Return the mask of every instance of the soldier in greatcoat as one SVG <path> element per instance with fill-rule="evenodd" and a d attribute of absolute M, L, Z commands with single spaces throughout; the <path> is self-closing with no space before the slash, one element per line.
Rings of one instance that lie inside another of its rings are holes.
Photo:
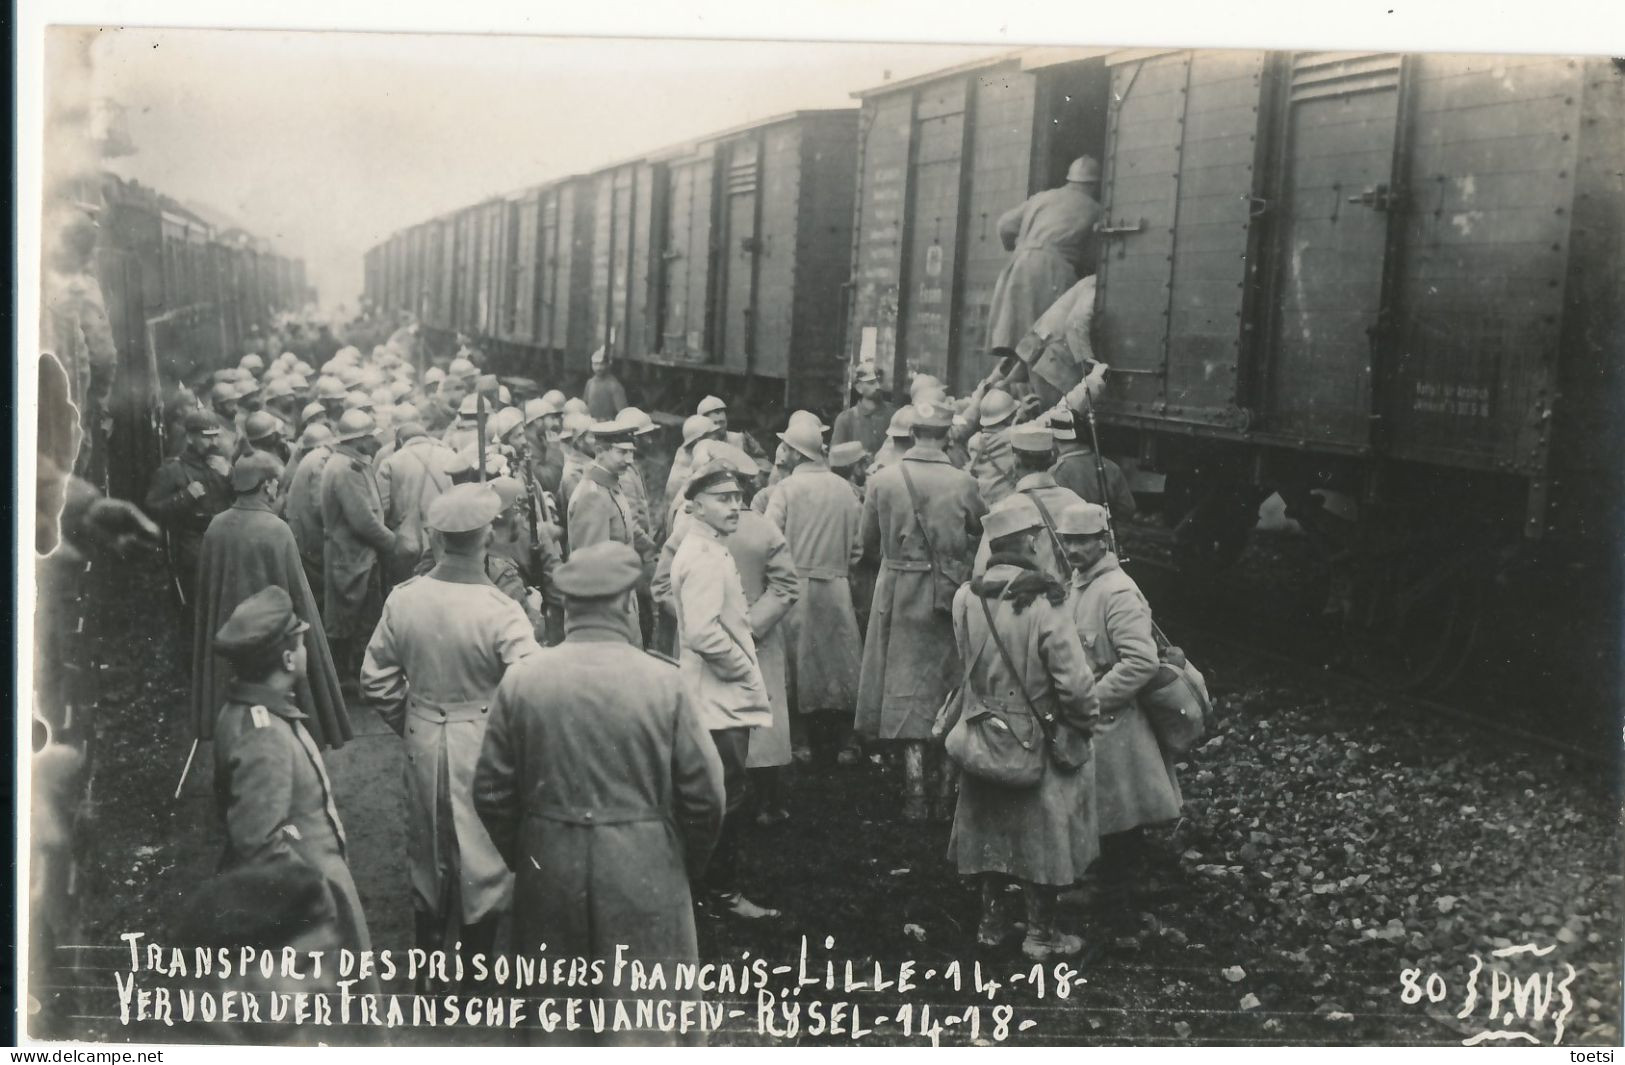
<path fill-rule="evenodd" d="M 658 552 L 637 519 L 635 508 L 620 489 L 621 476 L 635 460 L 634 426 L 627 421 L 594 422 L 591 430 L 596 443 L 597 453 L 591 465 L 587 467 L 569 502 L 567 523 L 571 551 L 608 540 L 626 543 L 635 549 L 650 574 Z"/>
<path fill-rule="evenodd" d="M 476 482 L 448 489 L 429 505 L 425 526 L 439 542 L 440 561 L 427 576 L 407 579 L 392 592 L 366 650 L 360 681 L 362 694 L 405 742 L 409 873 L 415 914 L 416 946 L 425 950 L 451 950 L 459 940 L 466 952 L 491 952 L 499 919 L 509 908 L 513 878 L 472 805 L 473 780 L 495 690 L 509 667 L 540 649 L 524 611 L 486 579 L 483 563 L 501 501 L 494 489 Z"/>
<path fill-rule="evenodd" d="M 787 652 L 784 622 L 801 595 L 801 585 L 786 538 L 766 516 L 750 508 L 741 509 L 738 527 L 722 540 L 738 568 L 749 609 L 750 626 L 772 713 L 772 725 L 751 730 L 746 763 L 756 795 L 757 824 L 768 826 L 787 820 L 785 767 L 792 761 L 791 723 L 787 687 Z M 653 583 L 653 599 L 664 608 L 663 618 L 677 612 L 671 584 L 671 565 L 693 521 L 686 510 L 677 513 L 671 534 L 662 548 Z M 719 441 L 708 441 L 698 449 L 703 464 L 717 458 L 736 471 L 742 490 L 748 490 L 760 471 L 750 456 Z M 675 620 L 671 627 L 675 640 Z"/>
<path fill-rule="evenodd" d="M 396 426 L 397 445 L 392 453 L 378 464 L 375 478 L 385 525 L 396 534 L 400 544 L 384 574 L 389 588 L 410 577 L 415 563 L 428 543 L 424 523 L 429 506 L 452 484 L 447 470 L 454 453 L 429 435 L 421 422 L 410 420 Z"/>
<path fill-rule="evenodd" d="M 738 855 L 748 802 L 747 764 L 751 730 L 772 726 L 772 711 L 752 631 L 750 612 L 739 570 L 723 540 L 739 527 L 742 495 L 733 467 L 713 461 L 695 470 L 684 492 L 693 519 L 672 563 L 672 595 L 677 605 L 680 667 L 702 724 L 709 730 L 723 767 L 728 811 L 706 883 L 713 902 L 721 911 L 746 919 L 777 917 L 779 911 L 759 906 L 743 895 L 738 882 Z"/>
<path fill-rule="evenodd" d="M 380 446 L 373 418 L 360 409 L 346 412 L 338 422 L 333 457 L 323 466 L 320 493 L 324 540 L 324 620 L 343 684 L 355 685 L 364 649 L 382 610 L 382 564 L 396 552 L 397 536 L 386 526 L 370 459 Z"/>
<path fill-rule="evenodd" d="M 239 604 L 267 587 L 276 586 L 287 592 L 295 610 L 308 626 L 303 635 L 307 665 L 292 694 L 319 746 L 339 748 L 352 736 L 351 724 L 319 613 L 319 606 L 308 585 L 294 539 L 288 525 L 271 511 L 281 464 L 264 452 L 238 459 L 230 475 L 236 502 L 212 521 L 204 537 L 199 568 L 193 644 L 192 703 L 197 737 L 204 740 L 211 738 L 214 721 L 229 682 L 229 671 L 213 645 L 214 635 Z"/>
<path fill-rule="evenodd" d="M 1178 818 L 1182 803 L 1174 755 L 1164 751 L 1136 696 L 1158 673 L 1159 657 L 1149 605 L 1136 583 L 1123 569 L 1109 545 L 1106 510 L 1093 503 L 1080 503 L 1057 515 L 1057 526 L 1073 566 L 1069 608 L 1094 674 L 1101 715 L 1095 734 L 1096 791 L 1099 831 L 1105 843 L 1108 872 L 1120 876 L 1147 857 L 1142 827 Z"/>
<path fill-rule="evenodd" d="M 964 661 L 962 701 L 935 723 L 938 736 L 945 736 L 961 712 L 980 705 L 1005 705 L 1012 730 L 1030 729 L 1025 738 L 1043 744 L 1044 734 L 1034 712 L 1051 715 L 1063 765 L 1045 742 L 1043 774 L 1033 788 L 1012 788 L 963 773 L 948 853 L 962 875 L 981 877 L 983 906 L 978 941 L 986 947 L 1001 945 L 1011 931 L 998 906 L 1006 878 L 1021 883 L 1027 909 L 1023 953 L 1034 962 L 1081 952 L 1082 940 L 1057 928 L 1056 893 L 1079 879 L 1098 854 L 1089 745 L 1098 707 L 1088 663 L 1066 607 L 1066 585 L 1037 566 L 1034 538 L 1045 535 L 1040 514 L 1030 498 L 1016 497 L 987 515 L 985 526 L 994 551 L 986 575 L 962 587 L 953 602 L 953 623 L 958 650 Z"/>
<path fill-rule="evenodd" d="M 283 499 L 283 516 L 293 533 L 310 587 L 318 602 L 324 602 L 324 569 L 323 558 L 325 543 L 321 506 L 321 483 L 323 470 L 335 447 L 333 430 L 324 422 L 315 422 L 308 426 L 301 438 L 303 451 L 293 472 Z"/>
<path fill-rule="evenodd" d="M 698 946 L 689 881 L 704 870 L 723 820 L 725 800 L 722 765 L 678 670 L 669 660 L 636 649 L 639 635 L 628 608 L 643 565 L 626 544 L 608 541 L 579 550 L 558 570 L 557 583 L 565 599 L 565 641 L 521 661 L 507 672 L 497 690 L 474 779 L 474 805 L 497 848 L 517 877 L 514 893 L 514 949 L 532 953 L 545 944 L 549 956 L 613 960 L 623 944 L 630 959 L 667 966 L 698 961 Z M 638 1032 L 633 1041 L 671 1040 L 657 1032 Z"/>
<path fill-rule="evenodd" d="M 926 797 L 928 751 L 926 744 L 935 715 L 958 678 L 959 664 L 948 613 L 953 586 L 967 576 L 986 508 L 970 475 L 953 467 L 943 451 L 952 415 L 946 407 L 928 402 L 914 408 L 912 445 L 899 462 L 871 476 L 863 507 L 864 557 L 879 564 L 861 670 L 856 721 L 859 735 L 902 744 L 905 772 L 904 817 L 923 820 L 929 813 Z M 939 798 L 951 788 L 948 773 L 939 774 Z"/>
<path fill-rule="evenodd" d="M 291 854 L 323 874 L 338 906 L 343 946 L 355 953 L 372 949 L 367 924 L 346 858 L 346 839 L 324 763 L 293 695 L 306 667 L 305 624 L 294 612 L 288 593 L 273 585 L 242 601 L 215 635 L 214 649 L 231 663 L 236 675 L 214 725 L 215 791 L 227 838 L 220 869 L 225 872 L 273 855 Z M 376 991 L 376 979 L 367 981 L 367 990 Z"/>
<path fill-rule="evenodd" d="M 1099 163 L 1087 155 L 1073 161 L 1064 186 L 1039 192 L 1002 215 L 996 223 L 1000 240 L 1012 257 L 1000 273 L 991 298 L 985 350 L 993 355 L 1010 355 L 1041 315 L 1083 275 L 1095 272 L 1099 251 L 1094 228 L 1104 211 L 1096 198 L 1099 184 Z"/>
<path fill-rule="evenodd" d="M 814 425 L 795 424 L 794 415 L 789 429 L 779 435 L 787 450 L 788 474 L 776 487 L 766 507 L 767 517 L 784 532 L 801 584 L 800 598 L 784 627 L 790 665 L 789 677 L 793 705 L 808 727 L 814 753 L 827 763 L 835 759 L 836 751 L 851 729 L 862 662 L 862 642 L 857 623 L 850 582 L 851 568 L 863 557 L 862 507 L 850 485 L 830 470 L 823 457 L 820 437 Z"/>
<path fill-rule="evenodd" d="M 1041 570 L 1064 582 L 1071 573 L 1063 550 L 1053 530 L 1057 515 L 1067 507 L 1083 501 L 1070 490 L 1057 484 L 1050 471 L 1055 451 L 1053 432 L 1039 422 L 1028 422 L 1013 428 L 1009 437 L 1015 458 L 1018 478 L 1016 495 L 1008 497 L 998 506 L 1002 506 L 1021 495 L 1035 503 L 1044 527 L 1034 545 Z M 986 568 L 990 550 L 990 540 L 985 537 L 978 550 L 972 574 L 979 577 Z"/>

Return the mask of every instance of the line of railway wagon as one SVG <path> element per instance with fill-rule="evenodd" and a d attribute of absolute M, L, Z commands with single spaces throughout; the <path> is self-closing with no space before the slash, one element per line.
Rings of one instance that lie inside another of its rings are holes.
<path fill-rule="evenodd" d="M 1609 545 L 1620 530 L 1625 275 L 1625 78 L 1618 60 L 1533 56 L 1030 48 L 856 92 L 857 108 L 783 115 L 498 198 L 405 229 L 366 253 L 366 294 L 375 306 L 412 313 L 441 345 L 460 332 L 482 346 L 505 371 L 578 381 L 593 350 L 607 348 L 648 406 L 682 414 L 710 391 L 774 429 L 787 409 L 839 410 L 851 366 L 870 360 L 893 382 L 932 372 L 962 395 L 990 368 L 983 344 L 993 285 L 1008 256 L 995 231 L 998 216 L 1036 190 L 1059 184 L 1071 159 L 1090 153 L 1104 170 L 1093 343 L 1113 371 L 1100 411 L 1107 451 L 1123 462 L 1181 560 L 1223 565 L 1239 554 L 1262 497 L 1278 491 L 1298 520 L 1379 568 L 1367 622 L 1448 631 L 1464 588 L 1493 575 L 1510 549 Z"/>

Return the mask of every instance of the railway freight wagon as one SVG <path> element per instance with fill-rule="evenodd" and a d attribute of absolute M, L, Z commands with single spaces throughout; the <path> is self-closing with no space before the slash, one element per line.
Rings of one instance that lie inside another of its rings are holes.
<path fill-rule="evenodd" d="M 95 218 L 97 231 L 94 266 L 118 359 L 110 403 L 111 427 L 87 423 L 78 472 L 115 496 L 142 499 L 164 450 L 162 407 L 165 392 L 198 373 L 235 365 L 249 345 L 251 329 L 269 326 L 253 238 L 238 231 L 218 232 L 186 207 L 138 183 L 105 174 L 76 183 L 73 195 Z M 79 365 L 82 345 L 53 353 L 65 361 L 75 400 L 83 410 L 89 366 Z M 304 264 L 283 259 L 288 277 L 300 278 Z M 276 279 L 276 265 L 266 277 Z"/>
<path fill-rule="evenodd" d="M 1006 256 L 993 229 L 999 213 L 1060 180 L 1070 157 L 1095 154 L 1103 163 L 1093 347 L 1113 371 L 1099 409 L 1107 443 L 1159 508 L 1181 560 L 1221 565 L 1239 554 L 1264 493 L 1280 491 L 1292 514 L 1332 543 L 1360 571 L 1347 610 L 1420 646 L 1416 659 L 1448 664 L 1485 582 L 1544 539 L 1564 553 L 1615 542 L 1621 493 L 1621 250 L 1625 245 L 1625 81 L 1616 62 L 1562 58 L 1318 53 L 1037 50 L 862 93 L 864 115 L 849 354 L 902 373 L 933 371 L 965 390 L 985 373 L 986 294 Z"/>
<path fill-rule="evenodd" d="M 839 335 L 849 252 L 857 113 L 849 110 L 797 112 L 702 138 L 663 151 L 466 208 L 436 223 L 444 235 L 430 286 L 450 297 L 432 300 L 420 320 L 444 348 L 455 333 L 465 334 L 486 351 L 500 372 L 578 380 L 588 373 L 591 352 L 603 347 L 620 362 L 619 372 L 651 408 L 685 412 L 708 391 L 728 395 L 742 406 L 754 406 L 764 425 L 789 406 L 838 409 L 845 366 Z M 385 289 L 397 236 L 370 252 L 384 263 Z M 413 310 L 398 292 L 385 296 L 389 310 Z"/>

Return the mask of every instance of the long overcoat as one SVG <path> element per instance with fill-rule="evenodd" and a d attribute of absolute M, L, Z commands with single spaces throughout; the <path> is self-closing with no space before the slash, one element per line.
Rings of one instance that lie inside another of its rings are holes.
<path fill-rule="evenodd" d="M 225 477 L 188 448 L 158 467 L 145 502 L 145 510 L 166 530 L 176 577 L 189 600 L 195 597 L 195 582 L 203 537 L 213 518 L 231 506 L 233 494 Z M 202 496 L 193 496 L 188 489 L 194 482 L 202 486 Z"/>
<path fill-rule="evenodd" d="M 680 671 L 697 715 L 708 730 L 772 727 L 772 711 L 752 630 L 750 608 L 738 567 L 717 531 L 699 521 L 691 521 L 674 557 L 671 572 L 671 594 L 677 609 Z"/>
<path fill-rule="evenodd" d="M 197 736 L 210 739 L 232 674 L 229 664 L 213 652 L 214 635 L 242 601 L 274 584 L 288 592 L 295 614 L 310 625 L 303 636 L 307 652 L 307 673 L 295 689 L 295 702 L 318 745 L 337 748 L 354 735 L 315 597 L 308 585 L 292 532 L 263 502 L 255 498 L 243 498 L 213 519 L 202 541 L 194 619 L 192 705 Z"/>
<path fill-rule="evenodd" d="M 1095 744 L 1099 832 L 1105 835 L 1177 818 L 1182 802 L 1174 759 L 1164 754 L 1147 717 L 1135 697 L 1159 669 L 1150 607 L 1133 579 L 1122 570 L 1115 555 L 1109 553 L 1092 568 L 1073 577 L 1069 607 L 1096 679 L 1095 688 L 1102 709 Z"/>
<path fill-rule="evenodd" d="M 968 571 L 986 509 L 969 474 L 954 468 L 940 448 L 915 446 L 896 464 L 875 475 L 868 483 L 863 509 L 864 558 L 880 561 L 860 673 L 856 728 L 862 734 L 887 740 L 923 740 L 929 737 L 932 723 L 949 690 L 957 683 L 960 666 L 948 613 L 935 609 L 933 565 L 901 471 L 906 467 L 915 484 L 933 548 L 946 558 L 956 560 Z"/>
<path fill-rule="evenodd" d="M 396 539 L 382 520 L 382 508 L 369 459 L 341 443 L 322 470 L 321 509 L 324 532 L 324 618 L 331 638 L 369 638 L 382 608 L 381 561 L 388 558 Z"/>
<path fill-rule="evenodd" d="M 996 559 L 983 580 L 962 586 L 954 602 L 954 635 L 961 654 L 967 659 L 965 708 L 976 700 L 1008 706 L 1014 719 L 1037 726 L 1020 695 L 1023 689 L 1036 708 L 1052 713 L 1058 722 L 1058 741 L 1080 768 L 1065 771 L 1046 753 L 1046 766 L 1037 787 L 1013 790 L 963 773 L 948 853 L 962 875 L 999 873 L 1037 884 L 1066 886 L 1076 881 L 1099 853 L 1093 806 L 1094 766 L 1088 759 L 1088 733 L 1099 711 L 1088 663 L 1064 605 L 1055 605 L 1040 593 L 1019 614 L 1015 603 L 997 598 L 1015 578 L 1036 573 Z M 982 596 L 1016 671 L 1011 671 L 990 635 Z M 1061 584 L 1051 581 L 1058 600 L 1063 595 Z M 952 718 L 938 724 L 944 736 Z"/>
<path fill-rule="evenodd" d="M 801 583 L 801 596 L 786 622 L 793 704 L 798 712 L 855 708 L 862 663 L 862 642 L 857 623 L 850 580 L 851 567 L 863 557 L 862 507 L 851 485 L 819 462 L 798 465 L 772 492 L 765 514 L 784 533 Z"/>
<path fill-rule="evenodd" d="M 291 852 L 326 876 L 338 906 L 338 921 L 344 947 L 353 951 L 369 950 L 372 943 L 356 887 L 346 860 L 346 838 L 322 758 L 305 726 L 304 716 L 285 694 L 263 685 L 237 682 L 229 688 L 217 719 L 215 734 L 215 786 L 217 805 L 225 822 L 226 842 L 219 869 L 224 872 L 276 852 Z"/>
<path fill-rule="evenodd" d="M 451 485 L 450 475 L 445 472 L 452 454 L 444 445 L 425 435 L 408 439 L 377 466 L 375 476 L 384 522 L 398 537 L 399 545 L 388 566 L 387 579 L 392 586 L 412 576 L 413 566 L 427 544 L 428 534 L 423 524 L 430 504 Z"/>
<path fill-rule="evenodd" d="M 788 544 L 778 529 L 764 516 L 753 511 L 742 511 L 738 528 L 722 540 L 737 566 L 748 606 L 748 616 L 772 716 L 772 725 L 751 730 L 746 768 L 764 768 L 789 764 L 792 754 L 787 683 L 787 653 L 784 631 L 801 591 Z M 662 551 L 653 584 L 653 596 L 676 613 L 677 605 L 671 593 L 671 568 L 677 551 L 695 520 L 681 512 Z"/>
<path fill-rule="evenodd" d="M 474 804 L 496 847 L 517 875 L 514 898 L 514 950 L 529 953 L 546 946 L 547 956 L 613 959 L 617 944 L 625 944 L 631 957 L 666 965 L 697 960 L 698 952 L 689 876 L 702 872 L 721 828 L 724 809 L 723 771 L 715 746 L 691 706 L 677 668 L 632 646 L 635 630 L 624 617 L 597 610 L 572 616 L 564 643 L 531 656 L 508 671 L 496 693 L 474 781 Z"/>
<path fill-rule="evenodd" d="M 1101 205 L 1079 186 L 1069 184 L 1063 187 L 1041 191 L 999 218 L 998 231 L 1005 248 L 1013 253 L 996 281 L 991 301 L 986 349 L 1015 349 L 1042 314 L 1084 274 L 1094 272 L 1099 242 L 1092 229 L 1103 213 Z"/>
<path fill-rule="evenodd" d="M 473 807 L 472 786 L 494 693 L 506 671 L 523 658 L 539 651 L 530 620 L 515 602 L 494 587 L 476 561 L 448 555 L 428 576 L 409 579 L 392 591 L 367 648 L 360 676 L 361 693 L 405 742 L 409 876 L 418 909 L 441 914 L 448 890 L 441 868 L 457 869 L 461 924 L 470 924 L 508 907 L 513 879 Z M 455 841 L 455 853 L 445 861 L 438 852 L 443 841 Z"/>
<path fill-rule="evenodd" d="M 321 479 L 326 463 L 333 453 L 333 445 L 321 442 L 301 457 L 293 475 L 285 497 L 283 515 L 293 534 L 312 590 L 319 600 L 323 598 L 323 557 L 325 542 L 321 506 Z"/>

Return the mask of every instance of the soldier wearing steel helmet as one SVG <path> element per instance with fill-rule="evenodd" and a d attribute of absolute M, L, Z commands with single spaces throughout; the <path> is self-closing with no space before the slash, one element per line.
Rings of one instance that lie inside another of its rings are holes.
<path fill-rule="evenodd" d="M 508 668 L 539 649 L 525 613 L 486 579 L 484 561 L 501 500 L 490 485 L 471 483 L 448 488 L 429 505 L 424 524 L 437 542 L 439 562 L 427 575 L 404 580 L 389 596 L 367 646 L 360 679 L 361 693 L 405 744 L 409 875 L 415 914 L 415 945 L 422 950 L 453 950 L 459 941 L 466 953 L 491 952 L 499 919 L 511 906 L 512 876 L 473 807 L 472 786 L 494 694 Z"/>
<path fill-rule="evenodd" d="M 381 445 L 373 418 L 364 411 L 351 410 L 338 420 L 334 454 L 322 470 L 320 494 L 323 527 L 324 619 L 342 681 L 348 686 L 355 683 L 366 641 L 376 623 L 382 606 L 382 561 L 396 553 L 399 538 L 385 524 L 371 459 Z"/>
<path fill-rule="evenodd" d="M 948 407 L 927 401 L 914 407 L 912 446 L 897 463 L 871 476 L 863 508 L 864 557 L 880 565 L 866 637 L 858 694 L 857 729 L 861 735 L 901 745 L 905 774 L 903 817 L 915 821 L 928 817 L 927 782 L 931 762 L 941 762 L 927 746 L 934 717 L 959 675 L 948 611 L 954 588 L 967 577 L 986 507 L 970 475 L 951 466 L 944 449 L 952 416 Z M 939 799 L 952 789 L 947 772 L 938 775 Z"/>
<path fill-rule="evenodd" d="M 195 582 L 203 537 L 213 517 L 231 506 L 232 496 L 228 482 L 230 462 L 222 449 L 220 419 L 210 411 L 191 411 L 185 418 L 186 445 L 176 457 L 166 460 L 156 471 L 144 508 L 167 533 L 172 571 L 184 600 L 182 618 L 189 630 L 191 609 L 195 601 Z"/>
<path fill-rule="evenodd" d="M 1095 271 L 1099 253 L 1095 229 L 1103 210 L 1097 198 L 1100 172 L 1097 160 L 1083 155 L 1071 163 L 1064 186 L 1037 193 L 999 218 L 997 228 L 1002 244 L 1013 255 L 997 279 L 992 295 L 985 349 L 991 354 L 1008 357 L 1043 312 L 1082 277 Z"/>
<path fill-rule="evenodd" d="M 970 438 L 968 471 L 975 478 L 985 506 L 992 507 L 1015 492 L 1017 479 L 1015 457 L 1008 438 L 1020 407 L 1010 394 L 1000 389 L 990 389 L 981 398 L 975 417 L 981 429 Z"/>

